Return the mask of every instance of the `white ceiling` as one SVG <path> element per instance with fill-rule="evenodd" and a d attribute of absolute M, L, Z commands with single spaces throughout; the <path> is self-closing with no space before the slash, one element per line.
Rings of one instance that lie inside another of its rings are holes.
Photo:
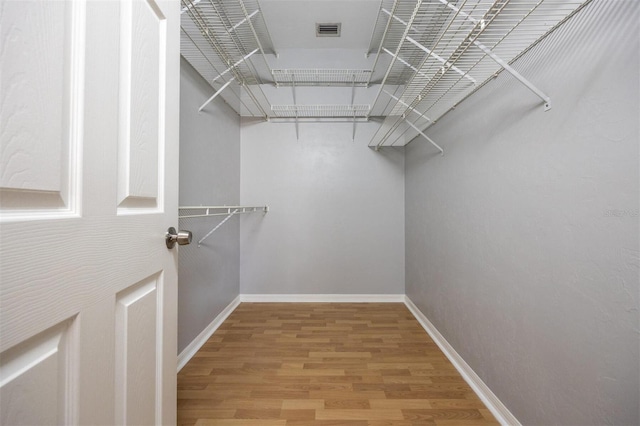
<path fill-rule="evenodd" d="M 259 2 L 276 51 L 286 49 L 354 49 L 361 50 L 363 54 L 368 50 L 371 36 L 374 28 L 381 0 L 260 0 Z M 342 33 L 340 37 L 315 37 L 315 23 L 338 23 L 342 24 Z"/>

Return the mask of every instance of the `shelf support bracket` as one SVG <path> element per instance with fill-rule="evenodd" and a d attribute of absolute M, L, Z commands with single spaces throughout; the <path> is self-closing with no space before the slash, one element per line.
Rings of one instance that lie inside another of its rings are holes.
<path fill-rule="evenodd" d="M 476 40 L 472 43 L 480 49 L 505 70 L 508 72 L 535 94 L 543 100 L 544 104 L 544 110 L 547 111 L 551 108 L 551 101 L 549 97 L 530 82 L 486 46 Z M 484 22 L 479 20 L 464 12 L 446 0 L 438 0 L 443 4 L 458 13 L 459 13 L 474 24 L 480 23 L 484 26 Z"/>
<path fill-rule="evenodd" d="M 354 107 L 353 110 L 353 126 L 352 141 L 355 142 L 356 128 L 356 111 Z"/>
<path fill-rule="evenodd" d="M 299 130 L 298 111 L 296 99 L 295 80 L 295 74 L 292 74 L 291 81 L 292 81 L 292 85 L 293 101 L 295 113 L 295 122 L 296 140 L 299 141 Z"/>
<path fill-rule="evenodd" d="M 225 218 L 202 238 L 198 241 L 198 246 L 200 246 L 205 239 L 206 239 L 218 229 L 228 220 L 235 214 L 237 213 L 239 209 L 235 209 L 234 211 L 228 214 Z"/>
<path fill-rule="evenodd" d="M 212 83 L 219 79 L 246 60 L 247 59 L 257 52 L 260 49 L 256 49 L 251 52 L 243 57 L 212 80 Z"/>
<path fill-rule="evenodd" d="M 258 13 L 261 10 L 257 9 L 246 17 L 244 18 L 232 27 L 229 31 L 229 33 L 233 32 L 234 31 L 239 27 L 250 19 Z"/>
<path fill-rule="evenodd" d="M 212 101 L 225 89 L 229 86 L 229 84 L 236 78 L 234 77 L 233 77 L 228 81 L 219 89 L 199 108 L 198 112 L 200 112 Z"/>
<path fill-rule="evenodd" d="M 355 86 L 356 78 L 355 74 L 353 75 L 352 88 L 351 105 L 353 113 L 353 128 L 352 141 L 355 141 L 356 127 L 356 110 L 354 106 L 355 100 Z"/>
<path fill-rule="evenodd" d="M 405 122 L 411 127 L 415 130 L 429 142 L 440 151 L 441 155 L 445 154 L 444 153 L 443 149 L 424 133 L 416 126 L 411 122 L 410 121 L 405 119 Z"/>
<path fill-rule="evenodd" d="M 529 81 L 514 69 L 506 62 L 499 57 L 492 51 L 487 47 L 480 43 L 475 40 L 474 44 L 505 70 L 523 84 L 537 96 L 541 98 L 544 103 L 544 110 L 547 111 L 551 108 L 551 100 L 548 96 Z"/>
<path fill-rule="evenodd" d="M 399 56 L 397 56 L 396 59 L 403 64 L 414 71 L 418 74 L 424 77 L 428 77 L 427 74 L 426 74 L 422 72 Z M 383 47 L 382 50 L 386 53 L 392 56 L 394 55 L 393 52 L 392 52 L 387 49 Z"/>
<path fill-rule="evenodd" d="M 428 121 L 433 124 L 434 122 L 433 120 L 418 111 L 411 107 L 411 106 L 392 94 L 385 90 L 383 90 L 383 92 L 399 103 L 407 108 L 412 112 L 427 120 Z"/>

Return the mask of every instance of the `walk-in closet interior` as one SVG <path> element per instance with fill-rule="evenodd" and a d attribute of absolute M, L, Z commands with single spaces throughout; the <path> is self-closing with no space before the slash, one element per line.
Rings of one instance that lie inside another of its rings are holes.
<path fill-rule="evenodd" d="M 181 0 L 179 227 L 193 231 L 193 243 L 179 248 L 178 332 L 179 362 L 182 366 L 240 301 L 403 301 L 447 345 L 493 400 L 509 414 L 499 418 L 530 425 L 638 425 L 640 421 L 639 231 L 640 2 L 631 0 Z"/>

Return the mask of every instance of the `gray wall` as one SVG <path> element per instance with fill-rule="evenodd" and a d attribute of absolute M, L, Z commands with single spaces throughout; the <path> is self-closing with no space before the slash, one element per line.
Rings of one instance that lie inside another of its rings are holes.
<path fill-rule="evenodd" d="M 516 68 L 552 97 L 553 109 L 544 113 L 539 100 L 504 72 L 426 132 L 446 150 L 442 158 L 423 140 L 414 140 L 406 151 L 406 293 L 522 423 L 542 425 L 639 425 L 639 194 L 639 111 L 638 1 L 595 1 L 573 20 L 516 63 Z"/>
<path fill-rule="evenodd" d="M 238 115 L 218 97 L 199 114 L 198 109 L 203 102 L 211 96 L 213 90 L 185 60 L 181 58 L 180 151 L 180 205 L 238 205 L 240 192 L 240 121 Z M 228 221 L 198 247 L 196 243 L 224 217 L 214 218 L 181 219 L 180 228 L 191 230 L 194 234 L 194 241 L 191 245 L 180 247 L 179 260 L 178 323 L 178 350 L 182 351 L 239 293 L 239 220 L 237 216 Z"/>
<path fill-rule="evenodd" d="M 356 141 L 352 141 L 352 123 L 300 124 L 300 138 L 297 142 L 294 124 L 245 121 L 242 126 L 241 182 L 241 197 L 243 204 L 269 204 L 270 212 L 264 216 L 251 214 L 242 219 L 241 293 L 252 294 L 404 294 L 404 158 L 400 149 L 377 153 L 367 147 L 367 142 L 378 126 L 374 123 L 358 124 Z"/>

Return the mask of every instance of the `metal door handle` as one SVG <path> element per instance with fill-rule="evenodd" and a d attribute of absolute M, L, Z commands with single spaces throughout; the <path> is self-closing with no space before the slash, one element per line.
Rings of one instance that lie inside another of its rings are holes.
<path fill-rule="evenodd" d="M 180 245 L 186 245 L 190 244 L 192 239 L 192 235 L 191 231 L 187 231 L 183 230 L 178 231 L 173 227 L 169 227 L 165 237 L 167 249 L 172 249 L 177 242 Z"/>

